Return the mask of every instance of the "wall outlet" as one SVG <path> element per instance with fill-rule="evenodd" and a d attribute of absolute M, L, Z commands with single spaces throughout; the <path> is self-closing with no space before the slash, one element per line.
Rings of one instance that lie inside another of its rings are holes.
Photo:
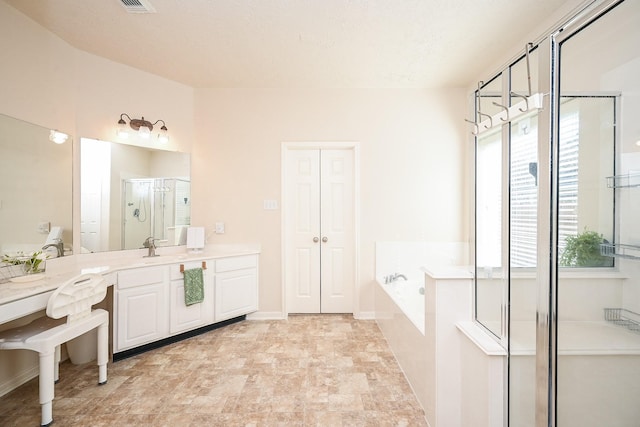
<path fill-rule="evenodd" d="M 48 222 L 39 222 L 37 226 L 37 232 L 41 234 L 48 234 L 50 231 L 50 223 Z"/>
<path fill-rule="evenodd" d="M 225 232 L 225 223 L 223 222 L 216 222 L 215 225 L 215 233 L 218 234 L 224 234 Z"/>

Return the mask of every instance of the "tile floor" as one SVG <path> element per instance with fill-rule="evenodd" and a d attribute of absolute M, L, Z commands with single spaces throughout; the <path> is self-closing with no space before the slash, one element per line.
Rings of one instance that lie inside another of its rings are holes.
<path fill-rule="evenodd" d="M 424 414 L 375 322 L 356 320 L 350 315 L 295 315 L 284 321 L 244 321 L 108 365 L 108 384 L 97 387 L 97 368 L 93 363 L 76 366 L 67 361 L 62 363 L 53 408 L 55 426 L 385 426 L 426 426 Z M 0 398 L 0 426 L 38 426 L 40 419 L 37 378 Z"/>

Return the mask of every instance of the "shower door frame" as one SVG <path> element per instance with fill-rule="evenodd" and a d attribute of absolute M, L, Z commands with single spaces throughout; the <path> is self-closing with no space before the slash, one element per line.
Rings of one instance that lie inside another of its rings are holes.
<path fill-rule="evenodd" d="M 545 94 L 542 108 L 538 115 L 538 182 L 536 288 L 535 386 L 535 427 L 557 427 L 557 339 L 558 315 L 558 210 L 557 185 L 559 177 L 557 162 L 559 158 L 560 97 L 560 48 L 563 43 L 626 0 L 592 0 L 584 3 L 569 16 L 532 44 L 538 51 L 538 92 Z M 509 308 L 502 315 L 503 324 L 499 341 L 508 348 Z M 506 383 L 505 420 L 509 424 L 509 378 Z M 505 72 L 523 56 L 520 54 L 497 72 L 495 76 Z M 508 289 L 502 303 L 510 306 Z M 503 235 L 503 242 L 508 243 L 509 233 Z M 478 320 L 474 309 L 474 319 L 484 328 Z"/>
<path fill-rule="evenodd" d="M 538 297 L 536 315 L 536 427 L 557 427 L 557 369 L 558 285 L 557 251 L 558 243 L 558 199 L 555 194 L 559 177 L 558 170 L 555 166 L 559 157 L 559 108 L 561 99 L 560 88 L 560 47 L 564 42 L 621 3 L 626 0 L 600 0 L 588 3 L 573 17 L 551 34 L 545 42 L 539 44 L 540 51 L 539 74 L 539 91 L 550 94 L 545 99 L 544 108 L 539 116 L 538 125 L 539 191 L 538 204 L 538 249 L 548 248 L 548 251 L 539 250 L 537 261 L 538 272 L 537 279 Z"/>

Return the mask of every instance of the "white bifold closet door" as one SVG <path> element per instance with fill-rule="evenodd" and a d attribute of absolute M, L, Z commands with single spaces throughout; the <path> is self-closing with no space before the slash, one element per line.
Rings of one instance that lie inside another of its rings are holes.
<path fill-rule="evenodd" d="M 291 313 L 353 313 L 353 305 L 355 261 L 354 233 L 354 152 L 349 149 L 305 149 L 301 150 L 289 150 L 287 157 L 288 192 L 286 233 L 287 247 L 286 255 L 287 311 Z"/>

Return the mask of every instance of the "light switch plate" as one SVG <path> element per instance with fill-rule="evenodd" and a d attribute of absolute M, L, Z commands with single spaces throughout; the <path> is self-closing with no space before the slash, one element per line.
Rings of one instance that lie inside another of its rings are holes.
<path fill-rule="evenodd" d="M 48 234 L 50 231 L 50 223 L 48 222 L 40 222 L 39 224 L 38 222 L 37 229 L 38 233 L 43 234 Z"/>
<path fill-rule="evenodd" d="M 277 200 L 264 200 L 263 203 L 264 210 L 277 210 L 278 208 L 278 204 Z"/>
<path fill-rule="evenodd" d="M 225 232 L 225 223 L 223 222 L 216 222 L 215 225 L 215 233 L 218 234 L 224 234 Z"/>

